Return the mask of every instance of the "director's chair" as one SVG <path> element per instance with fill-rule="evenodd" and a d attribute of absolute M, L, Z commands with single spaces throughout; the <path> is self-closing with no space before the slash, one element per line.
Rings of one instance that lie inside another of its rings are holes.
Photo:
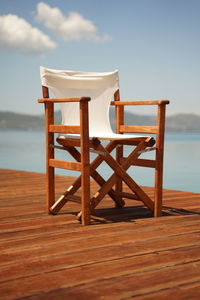
<path fill-rule="evenodd" d="M 46 132 L 46 165 L 47 187 L 47 205 L 49 214 L 57 214 L 67 201 L 79 202 L 81 205 L 81 210 L 78 216 L 84 226 L 90 223 L 91 213 L 107 193 L 111 198 L 117 207 L 123 207 L 125 198 L 142 201 L 145 206 L 152 212 L 154 216 L 161 216 L 162 210 L 163 153 L 164 149 L 165 115 L 165 110 L 168 100 L 134 101 L 120 101 L 118 71 L 103 73 L 92 73 L 58 70 L 49 69 L 42 67 L 40 68 L 43 93 L 43 98 L 37 101 L 45 104 Z M 157 105 L 157 122 L 156 126 L 129 126 L 124 124 L 124 105 Z M 134 180 L 126 171 L 133 165 L 154 168 L 155 170 L 155 187 L 154 200 L 150 198 L 144 190 Z M 59 168 L 80 171 L 81 175 L 75 181 L 60 197 L 56 202 L 55 199 L 55 180 L 54 169 Z M 103 162 L 105 162 L 111 167 L 114 172 L 112 176 L 106 181 L 97 171 L 98 166 Z M 54 158 L 54 149 L 61 149 L 69 152 L 76 162 L 60 160 Z M 54 125 L 54 103 L 60 103 L 62 115 L 62 125 Z M 109 117 L 109 108 L 111 104 L 116 107 L 116 133 L 114 133 L 111 127 Z M 91 197 L 90 192 L 90 176 L 94 179 L 100 187 L 97 193 Z M 152 150 L 156 151 L 155 159 L 144 159 L 140 158 L 141 154 Z M 132 151 L 128 157 L 124 157 L 123 152 L 124 145 L 128 145 L 132 146 Z M 123 192 L 123 182 L 127 184 L 132 193 Z M 94 152 L 99 155 L 90 163 L 90 152 Z M 56 140 L 57 144 L 54 143 L 54 133 L 61 133 Z M 81 189 L 81 197 L 74 195 L 80 187 Z M 49 89 L 55 96 L 55 98 L 49 98 Z M 112 150 L 117 150 L 115 159 L 111 154 Z M 105 147 L 101 142 L 105 140 L 109 142 Z M 156 135 L 156 140 L 150 135 L 152 134 Z M 145 135 L 139 135 L 134 133 L 141 133 Z"/>

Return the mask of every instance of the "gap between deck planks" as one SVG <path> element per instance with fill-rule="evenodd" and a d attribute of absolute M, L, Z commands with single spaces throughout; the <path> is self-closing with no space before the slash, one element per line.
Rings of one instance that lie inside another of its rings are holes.
<path fill-rule="evenodd" d="M 139 202 L 128 201 L 128 206 L 121 210 L 113 208 L 113 204 L 108 196 L 104 199 L 93 220 L 93 225 L 84 227 L 78 224 L 75 218 L 75 214 L 80 207 L 73 203 L 67 204 L 62 214 L 55 216 L 47 216 L 45 210 L 44 197 L 45 199 L 44 174 L 10 170 L 0 170 L 0 217 L 1 221 L 0 260 L 0 299 L 77 299 L 136 299 L 140 300 L 161 299 L 200 299 L 200 195 L 187 192 L 164 190 L 164 208 L 165 216 L 158 218 L 152 218 Z M 71 182 L 71 178 L 57 176 L 57 194 Z M 151 195 L 153 190 L 147 186 L 146 191 Z"/>

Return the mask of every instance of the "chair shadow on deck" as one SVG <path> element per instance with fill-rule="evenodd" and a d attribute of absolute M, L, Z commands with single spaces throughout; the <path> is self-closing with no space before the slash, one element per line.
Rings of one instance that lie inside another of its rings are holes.
<path fill-rule="evenodd" d="M 176 208 L 167 206 L 163 206 L 163 216 L 179 215 L 200 215 L 200 212 L 199 212 L 192 210 L 188 210 L 181 208 Z"/>
<path fill-rule="evenodd" d="M 139 206 L 128 206 L 121 209 L 122 208 L 97 208 L 91 215 L 91 219 L 93 224 L 112 223 L 129 222 L 133 222 L 138 219 L 153 218 L 153 214 L 147 209 L 143 206 L 141 205 L 137 205 Z M 195 215 L 200 215 L 200 212 L 195 211 L 191 210 L 187 210 L 182 208 L 176 208 L 167 206 L 163 206 L 163 212 L 162 216 L 174 216 Z M 77 215 L 77 211 L 63 211 L 65 212 L 59 214 L 70 214 L 75 216 Z"/>

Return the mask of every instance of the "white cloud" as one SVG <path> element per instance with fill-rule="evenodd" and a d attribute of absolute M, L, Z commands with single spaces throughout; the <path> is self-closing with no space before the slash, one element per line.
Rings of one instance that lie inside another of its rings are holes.
<path fill-rule="evenodd" d="M 21 18 L 16 15 L 9 14 L 7 15 L 0 16 L 0 47 L 7 49 L 17 49 L 24 53 L 29 53 L 38 54 L 42 53 L 47 50 L 51 50 L 56 47 L 56 43 L 53 42 L 46 34 L 42 33 L 39 29 L 34 27 L 25 20 Z"/>
<path fill-rule="evenodd" d="M 96 26 L 94 25 L 92 21 L 86 19 L 80 14 L 76 12 L 70 12 L 66 18 L 59 9 L 55 7 L 53 8 L 43 2 L 37 3 L 37 11 L 36 20 L 44 24 L 48 29 L 53 31 L 57 35 L 66 41 L 80 40 L 83 39 L 89 40 L 97 42 L 104 42 L 110 40 L 110 36 L 106 34 L 102 36 L 99 36 L 97 30 Z"/>

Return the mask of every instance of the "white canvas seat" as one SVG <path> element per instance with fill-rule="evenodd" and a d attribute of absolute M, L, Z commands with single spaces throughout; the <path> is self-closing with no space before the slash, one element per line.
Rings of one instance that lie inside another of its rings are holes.
<path fill-rule="evenodd" d="M 54 70 L 41 67 L 40 70 L 42 85 L 48 87 L 56 97 L 77 97 L 88 96 L 92 99 L 89 103 L 89 137 L 91 138 L 95 137 L 104 140 L 127 139 L 141 137 L 141 135 L 134 135 L 118 134 L 114 133 L 111 127 L 109 116 L 110 103 L 113 99 L 114 94 L 119 88 L 119 82 L 118 71 L 102 73 L 76 72 L 72 71 Z M 79 110 L 79 106 L 77 102 L 75 103 L 61 103 L 62 121 L 62 125 L 80 125 Z M 65 135 L 61 135 L 61 138 L 67 137 L 74 138 L 80 138 L 80 135 L 76 134 L 72 135 L 67 134 Z"/>
<path fill-rule="evenodd" d="M 118 71 L 99 73 L 73 71 L 57 70 L 41 67 L 40 70 L 41 81 L 43 88 L 43 98 L 38 101 L 45 104 L 46 110 L 47 157 L 48 207 L 49 213 L 57 213 L 64 204 L 72 198 L 71 192 L 65 192 L 59 200 L 55 203 L 52 185 L 54 186 L 54 167 L 74 168 L 81 171 L 81 179 L 82 196 L 80 200 L 82 204 L 82 220 L 84 225 L 89 223 L 91 210 L 100 202 L 104 195 L 104 190 L 109 194 L 118 206 L 124 206 L 122 187 L 123 179 L 131 188 L 137 200 L 141 200 L 146 206 L 154 212 L 154 215 L 160 215 L 161 211 L 160 199 L 155 212 L 155 206 L 153 202 L 129 176 L 123 172 L 134 163 L 142 163 L 143 167 L 146 163 L 158 169 L 157 163 L 147 162 L 144 160 L 138 161 L 139 156 L 147 147 L 152 146 L 155 142 L 150 133 L 159 134 L 160 142 L 153 149 L 157 151 L 157 161 L 159 161 L 159 169 L 162 174 L 164 133 L 164 120 L 160 119 L 160 108 L 162 108 L 162 119 L 164 110 L 169 101 L 163 100 L 145 101 L 125 102 L 119 101 L 119 80 Z M 124 125 L 123 109 L 125 105 L 141 105 L 145 104 L 152 105 L 157 104 L 159 109 L 157 126 L 128 126 Z M 102 177 L 97 173 L 95 162 L 90 164 L 89 157 L 89 151 L 93 148 L 100 154 L 99 162 L 106 161 L 113 169 L 117 174 L 116 178 L 111 180 L 111 183 L 106 185 Z M 55 148 L 53 141 L 53 134 L 58 131 L 61 135 L 57 138 L 57 142 L 77 160 L 77 163 L 62 162 L 54 159 L 53 149 Z M 92 173 L 95 180 L 102 186 L 99 193 L 103 196 L 96 199 L 90 197 L 89 178 Z M 62 125 L 55 125 L 53 117 L 53 103 L 60 102 L 62 117 Z M 112 130 L 109 118 L 109 110 L 111 104 L 116 106 L 116 133 Z M 123 158 L 123 145 L 133 145 L 133 157 Z M 156 198 L 161 198 L 162 183 L 157 179 L 156 184 L 159 190 L 159 196 Z M 116 148 L 116 162 L 114 162 L 112 157 L 109 153 Z M 106 140 L 110 141 L 106 149 L 102 146 L 100 140 Z M 53 94 L 54 98 L 49 98 L 49 89 Z M 94 164 L 95 166 L 95 172 L 91 171 Z M 112 190 L 115 183 L 116 191 Z M 76 147 L 80 147 L 80 154 Z M 101 158 L 104 151 L 105 158 Z M 84 190 L 87 185 L 87 191 Z"/>
<path fill-rule="evenodd" d="M 148 136 L 142 135 L 135 135 L 129 134 L 131 135 L 125 134 L 107 133 L 109 134 L 99 132 L 94 135 L 90 134 L 89 137 L 90 139 L 95 138 L 97 138 L 101 140 L 117 140 L 132 139 L 143 138 Z M 63 134 L 59 135 L 59 138 L 65 138 L 80 139 L 80 135 L 78 134 L 66 134 L 62 135 Z"/>

